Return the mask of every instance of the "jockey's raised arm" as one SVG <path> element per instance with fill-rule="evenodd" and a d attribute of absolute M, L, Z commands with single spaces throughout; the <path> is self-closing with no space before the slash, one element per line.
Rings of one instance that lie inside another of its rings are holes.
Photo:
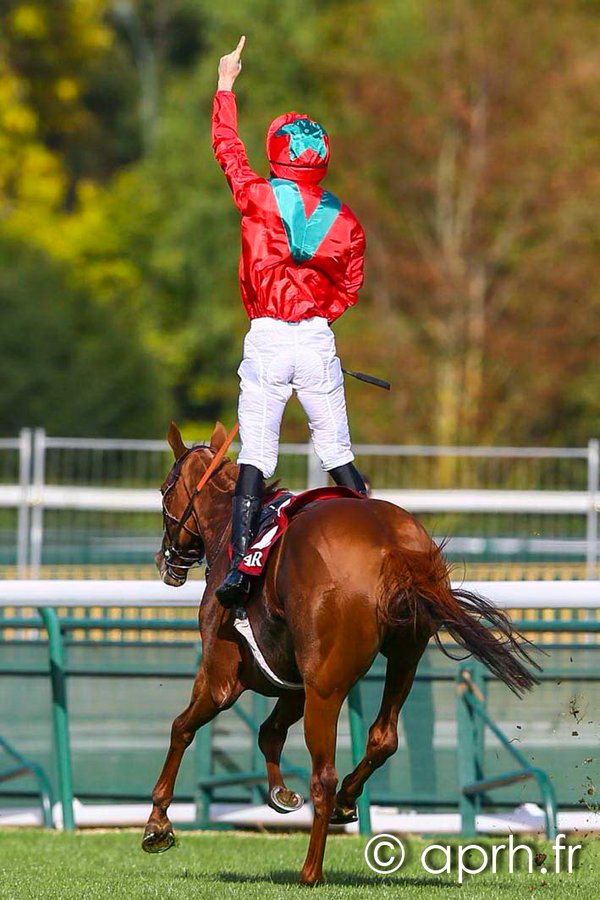
<path fill-rule="evenodd" d="M 238 135 L 237 124 L 237 107 L 235 95 L 232 91 L 218 90 L 214 98 L 212 124 L 212 145 L 214 154 L 226 177 L 233 194 L 236 205 L 241 212 L 245 212 L 247 197 L 247 192 L 249 185 L 261 179 L 259 175 L 253 171 L 249 164 L 244 144 Z"/>
<path fill-rule="evenodd" d="M 354 466 L 346 410 L 343 376 L 330 324 L 355 303 L 363 281 L 365 238 L 361 225 L 348 206 L 318 184 L 327 174 L 330 155 L 329 137 L 323 126 L 305 114 L 291 111 L 273 120 L 267 133 L 267 150 L 270 178 L 263 178 L 251 168 L 237 125 L 237 109 L 233 86 L 242 68 L 241 55 L 245 42 L 243 36 L 234 51 L 220 58 L 213 110 L 212 138 L 215 157 L 224 172 L 241 215 L 242 249 L 240 264 L 240 289 L 251 327 L 244 344 L 244 357 L 238 371 L 241 387 L 238 411 L 241 445 L 238 461 L 240 472 L 233 503 L 232 566 L 216 594 L 225 606 L 240 605 L 251 589 L 248 577 L 239 569 L 258 526 L 265 479 L 270 477 L 276 469 L 281 420 L 288 398 L 295 392 L 307 415 L 314 445 L 323 467 L 338 484 L 366 494 L 364 482 Z"/>
<path fill-rule="evenodd" d="M 217 91 L 214 97 L 212 123 L 212 146 L 215 157 L 224 172 L 233 194 L 236 205 L 242 212 L 245 206 L 246 188 L 252 182 L 258 180 L 260 176 L 251 169 L 243 141 L 239 137 L 237 123 L 237 104 L 233 89 L 235 81 L 242 69 L 241 55 L 246 39 L 243 35 L 233 52 L 222 57 L 219 61 Z"/>

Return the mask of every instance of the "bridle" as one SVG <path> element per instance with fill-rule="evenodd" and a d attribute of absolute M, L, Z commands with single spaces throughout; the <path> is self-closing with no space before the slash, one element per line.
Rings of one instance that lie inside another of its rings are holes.
<path fill-rule="evenodd" d="M 162 490 L 162 511 L 165 524 L 162 545 L 166 570 L 170 577 L 182 583 L 186 580 L 188 571 L 203 562 L 205 558 L 205 547 L 194 505 L 197 496 L 212 476 L 218 471 L 226 453 L 238 432 L 240 425 L 236 423 L 206 469 L 200 480 L 190 494 L 187 505 L 179 518 L 172 514 L 167 505 L 167 497 L 177 483 L 184 463 L 191 454 L 209 448 L 204 444 L 186 450 L 175 463 Z M 182 531 L 194 538 L 199 547 L 183 550 L 177 546 Z M 192 516 L 198 530 L 194 530 L 185 523 Z M 174 524 L 173 532 L 169 531 L 169 522 Z"/>

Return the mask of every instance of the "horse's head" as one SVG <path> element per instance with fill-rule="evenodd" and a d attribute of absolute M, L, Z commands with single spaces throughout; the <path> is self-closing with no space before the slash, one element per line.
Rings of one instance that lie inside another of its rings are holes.
<path fill-rule="evenodd" d="M 186 582 L 189 570 L 205 559 L 204 527 L 195 501 L 198 495 L 197 486 L 198 482 L 225 441 L 227 434 L 223 425 L 217 422 L 209 445 L 201 445 L 190 448 L 186 447 L 176 424 L 171 422 L 167 437 L 175 458 L 175 462 L 161 487 L 163 520 L 163 537 L 160 549 L 154 557 L 162 582 L 172 586 L 180 586 Z"/>

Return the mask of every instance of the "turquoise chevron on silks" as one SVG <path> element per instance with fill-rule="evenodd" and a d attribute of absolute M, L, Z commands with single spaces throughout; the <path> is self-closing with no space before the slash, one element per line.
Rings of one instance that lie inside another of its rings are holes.
<path fill-rule="evenodd" d="M 363 280 L 364 233 L 357 218 L 349 207 L 318 186 L 327 173 L 331 152 L 329 135 L 324 131 L 325 159 L 313 148 L 306 149 L 299 158 L 292 160 L 290 155 L 291 133 L 277 133 L 299 120 L 315 120 L 302 110 L 291 110 L 275 118 L 269 126 L 265 144 L 270 178 L 263 178 L 250 166 L 244 146 L 237 133 L 237 106 L 234 92 L 216 91 L 213 113 L 213 149 L 233 194 L 236 205 L 242 216 L 242 252 L 239 269 L 241 294 L 249 319 L 269 318 L 291 323 L 319 317 L 333 323 L 355 302 Z"/>
<path fill-rule="evenodd" d="M 288 180 L 275 178 L 270 180 L 281 218 L 284 224 L 292 257 L 296 263 L 308 261 L 312 258 L 320 245 L 326 237 L 340 212 L 341 206 L 339 199 L 329 192 L 323 191 L 319 204 L 310 217 L 306 217 L 304 204 L 297 184 Z"/>
<path fill-rule="evenodd" d="M 326 132 L 320 124 L 307 118 L 299 118 L 294 121 L 283 126 L 276 132 L 274 136 L 290 135 L 289 155 L 291 160 L 295 160 L 310 148 L 315 151 L 321 159 L 325 159 L 327 155 L 327 149 L 325 143 Z"/>

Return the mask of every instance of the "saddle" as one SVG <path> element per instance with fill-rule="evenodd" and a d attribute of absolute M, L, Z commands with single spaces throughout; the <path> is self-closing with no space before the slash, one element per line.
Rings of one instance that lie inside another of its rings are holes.
<path fill-rule="evenodd" d="M 351 499 L 366 499 L 366 497 L 347 487 L 336 486 L 309 490 L 297 495 L 285 490 L 279 491 L 269 497 L 264 501 L 259 523 L 258 534 L 239 567 L 242 572 L 255 577 L 261 575 L 272 549 L 284 533 L 292 520 L 311 504 L 330 499 L 346 498 Z M 281 678 L 270 666 L 260 649 L 245 609 L 237 608 L 233 623 L 234 627 L 247 643 L 259 668 L 270 682 L 279 688 L 287 690 L 303 690 L 304 685 L 300 682 L 293 683 Z"/>
<path fill-rule="evenodd" d="M 308 490 L 296 495 L 289 491 L 279 491 L 265 500 L 260 518 L 258 533 L 239 567 L 240 571 L 255 577 L 261 575 L 272 549 L 287 529 L 291 520 L 310 504 L 332 499 L 366 499 L 363 495 L 350 488 L 338 486 L 332 486 Z"/>

